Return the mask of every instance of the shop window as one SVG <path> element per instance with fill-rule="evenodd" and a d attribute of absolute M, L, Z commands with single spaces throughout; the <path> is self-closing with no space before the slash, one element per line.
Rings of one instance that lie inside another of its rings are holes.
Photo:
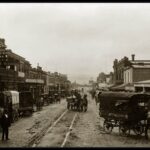
<path fill-rule="evenodd" d="M 138 92 L 143 92 L 143 87 L 135 87 L 135 91 Z"/>
<path fill-rule="evenodd" d="M 145 87 L 145 92 L 150 92 L 150 87 Z"/>

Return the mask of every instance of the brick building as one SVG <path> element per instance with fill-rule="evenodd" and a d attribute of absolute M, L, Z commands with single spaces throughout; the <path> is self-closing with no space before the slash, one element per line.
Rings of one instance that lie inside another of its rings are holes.
<path fill-rule="evenodd" d="M 136 82 L 146 80 L 150 80 L 150 60 L 137 60 L 135 59 L 135 55 L 131 55 L 131 59 L 132 58 L 130 61 L 127 57 L 125 57 L 119 61 L 116 59 L 114 62 L 113 69 L 114 67 L 114 82 L 116 85 L 120 85 L 118 87 L 114 87 L 114 89 L 120 88 L 125 89 L 133 89 L 133 84 Z"/>
<path fill-rule="evenodd" d="M 48 72 L 47 81 L 47 86 L 48 84 L 49 91 L 59 91 L 59 92 L 68 90 L 69 88 L 70 90 L 71 82 L 68 80 L 67 75 L 63 74 L 61 74 L 57 72 L 52 73 Z"/>
<path fill-rule="evenodd" d="M 27 73 L 30 67 L 30 63 L 22 57 L 12 52 L 12 50 L 8 49 L 6 49 L 5 41 L 4 39 L 0 39 L 0 72 L 0 85 L 1 89 L 0 90 L 18 90 L 18 86 L 20 83 L 24 83 L 25 74 Z"/>
<path fill-rule="evenodd" d="M 130 83 L 131 84 L 135 82 L 146 80 L 150 80 L 150 61 L 143 60 L 143 61 L 140 60 L 139 62 L 137 59 L 136 63 L 134 63 L 130 66 L 125 68 L 124 71 L 124 83 L 126 84 Z"/>
<path fill-rule="evenodd" d="M 16 54 L 9 49 L 5 49 L 8 47 L 5 44 L 5 39 L 0 39 L 0 91 L 7 90 L 27 91 L 31 91 L 34 99 L 38 98 L 41 94 L 48 94 L 51 88 L 60 89 L 58 90 L 69 88 L 70 84 L 71 84 L 66 75 L 58 73 L 50 73 L 42 70 L 42 66 L 41 68 L 38 64 L 37 68 L 32 68 L 32 67 L 29 61 L 28 61 L 24 58 L 23 57 Z"/>

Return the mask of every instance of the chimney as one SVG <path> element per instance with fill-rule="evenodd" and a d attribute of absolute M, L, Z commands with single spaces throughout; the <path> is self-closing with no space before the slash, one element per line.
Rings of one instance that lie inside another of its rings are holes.
<path fill-rule="evenodd" d="M 135 59 L 135 54 L 132 54 L 131 57 L 132 57 L 132 61 L 136 60 Z"/>

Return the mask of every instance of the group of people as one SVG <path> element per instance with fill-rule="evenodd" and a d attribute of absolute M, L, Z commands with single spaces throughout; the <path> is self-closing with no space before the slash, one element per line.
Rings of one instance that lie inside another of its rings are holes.
<path fill-rule="evenodd" d="M 1 109 L 0 113 L 1 111 L 0 118 L 0 123 L 2 131 L 2 141 L 6 139 L 7 140 L 9 140 L 9 128 L 11 125 L 11 119 L 9 114 L 8 109 Z"/>
<path fill-rule="evenodd" d="M 72 90 L 71 93 L 70 97 L 71 95 L 72 99 L 74 99 L 75 103 L 76 110 L 77 109 L 79 110 L 82 109 L 81 106 L 84 106 L 82 107 L 86 106 L 87 108 L 88 105 L 87 94 L 84 93 L 83 89 L 80 91 L 76 89 L 77 90 Z"/>

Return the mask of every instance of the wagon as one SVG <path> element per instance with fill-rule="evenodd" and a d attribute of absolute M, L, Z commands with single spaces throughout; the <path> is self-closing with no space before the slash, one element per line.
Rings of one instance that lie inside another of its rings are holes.
<path fill-rule="evenodd" d="M 67 97 L 66 101 L 67 99 L 67 109 L 72 110 L 77 110 L 77 100 L 75 96 L 71 96 Z"/>
<path fill-rule="evenodd" d="M 33 111 L 34 111 L 33 108 L 33 104 L 34 102 L 32 94 L 30 91 L 21 91 L 23 92 L 19 92 L 19 115 L 22 116 L 28 116 L 32 115 Z"/>
<path fill-rule="evenodd" d="M 121 92 L 102 92 L 99 98 L 99 113 L 100 117 L 104 118 L 103 129 L 108 133 L 112 132 L 112 131 L 114 127 L 118 127 L 119 129 L 119 133 L 122 135 L 129 135 L 131 130 L 137 135 L 141 135 L 144 133 L 145 133 L 145 137 L 148 137 L 147 134 L 148 129 L 149 125 L 148 116 L 148 110 L 149 106 L 150 96 L 146 94 L 135 93 Z"/>
<path fill-rule="evenodd" d="M 19 119 L 19 112 L 18 114 L 19 106 L 19 92 L 15 91 L 2 91 L 4 92 L 0 92 L 0 108 L 5 109 L 7 109 L 10 116 L 11 122 L 13 122 Z"/>
<path fill-rule="evenodd" d="M 67 97 L 66 101 L 67 99 L 67 109 L 72 110 L 74 110 L 82 112 L 86 112 L 88 107 L 88 102 L 83 99 L 84 98 L 78 99 L 74 96 L 70 96 L 68 97 Z"/>

